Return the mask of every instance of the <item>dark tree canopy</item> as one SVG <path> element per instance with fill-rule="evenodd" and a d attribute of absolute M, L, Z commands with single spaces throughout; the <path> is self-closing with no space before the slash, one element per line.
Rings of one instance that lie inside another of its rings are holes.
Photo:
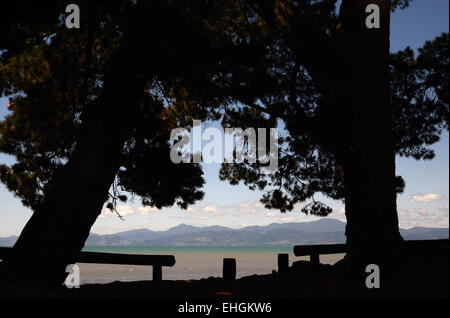
<path fill-rule="evenodd" d="M 12 42 L 5 41 L 0 68 L 0 93 L 10 99 L 9 108 L 11 112 L 1 124 L 0 150 L 16 157 L 17 162 L 10 167 L 2 165 L 0 169 L 0 178 L 27 206 L 36 207 L 41 201 L 49 184 L 59 169 L 66 163 L 74 148 L 82 125 L 89 111 L 101 94 L 105 68 L 109 60 L 120 48 L 129 23 L 135 9 L 131 1 L 87 1 L 79 4 L 82 8 L 82 20 L 89 26 L 75 31 L 66 28 L 56 12 L 60 15 L 64 10 L 62 3 L 45 12 L 33 7 L 24 9 L 29 2 L 24 2 L 12 13 L 25 14 L 15 18 L 10 28 L 17 35 Z M 208 80 L 208 71 L 201 66 L 209 67 L 205 37 L 198 37 L 194 31 L 195 25 L 182 14 L 182 8 L 155 5 L 153 9 L 166 10 L 166 21 L 156 20 L 157 28 L 148 33 L 148 44 L 160 47 L 157 52 L 159 67 L 149 81 L 147 95 L 141 102 L 138 111 L 134 117 L 134 125 L 124 149 L 117 181 L 119 188 L 142 197 L 143 203 L 161 207 L 176 203 L 183 207 L 203 197 L 200 189 L 204 182 L 199 165 L 174 165 L 168 158 L 170 128 L 186 119 L 176 111 L 194 109 L 200 100 L 215 106 L 223 97 L 209 95 L 210 91 L 202 92 L 197 85 L 195 77 L 204 82 Z M 126 200 L 125 196 L 112 193 L 112 204 L 117 199 Z M 23 28 L 22 19 L 33 24 L 33 28 Z M 205 48 L 201 56 L 195 52 L 196 48 Z M 35 15 L 42 17 L 35 22 Z M 204 112 L 197 115 L 205 117 Z M 198 65 L 201 58 L 203 65 Z"/>
<path fill-rule="evenodd" d="M 127 201 L 124 191 L 142 198 L 142 204 L 160 207 L 176 204 L 184 208 L 203 197 L 202 186 L 204 182 L 199 165 L 174 165 L 169 158 L 171 128 L 189 126 L 193 119 L 216 119 L 220 117 L 221 108 L 249 95 L 247 84 L 257 79 L 265 86 L 254 88 L 260 91 L 275 81 L 273 74 L 266 74 L 267 65 L 273 60 L 266 60 L 266 52 L 272 39 L 251 12 L 246 12 L 240 2 L 218 1 L 211 3 L 200 1 L 156 1 L 152 3 L 125 1 L 87 1 L 79 3 L 84 27 L 77 30 L 66 29 L 63 16 L 65 2 L 50 2 L 45 12 L 26 1 L 18 1 L 9 10 L 11 14 L 2 21 L 5 34 L 1 41 L 0 94 L 9 98 L 9 113 L 0 124 L 0 151 L 16 157 L 16 164 L 0 166 L 0 180 L 29 207 L 35 208 L 42 202 L 48 186 L 71 156 L 83 132 L 82 126 L 93 110 L 102 93 L 105 73 L 114 56 L 127 45 L 127 34 L 137 14 L 147 15 L 148 24 L 140 25 L 141 29 L 130 36 L 140 37 L 141 77 L 148 77 L 145 96 L 136 110 L 129 109 L 133 124 L 123 149 L 116 181 L 113 185 L 108 206 L 113 209 L 117 200 Z"/>
<path fill-rule="evenodd" d="M 448 93 L 449 77 L 448 73 L 449 69 L 448 32 L 431 41 L 427 41 L 424 46 L 419 49 L 417 57 L 412 49 L 409 48 L 391 55 L 391 70 L 392 78 L 391 82 L 392 92 L 392 102 L 394 106 L 394 121 L 395 145 L 396 153 L 401 156 L 412 157 L 416 159 L 431 159 L 435 156 L 433 150 L 428 147 L 440 140 L 441 131 L 448 129 L 449 105 Z"/>
<path fill-rule="evenodd" d="M 335 142 L 330 136 L 346 125 L 345 114 L 337 115 L 334 125 L 330 126 L 329 113 L 324 111 L 326 102 L 312 79 L 290 48 L 251 8 L 239 1 L 192 2 L 176 1 L 157 1 L 152 10 L 160 10 L 153 25 L 145 25 L 141 34 L 144 52 L 148 52 L 148 46 L 157 47 L 151 58 L 152 73 L 147 85 L 147 94 L 133 118 L 133 127 L 124 148 L 114 188 L 140 196 L 144 204 L 161 207 L 177 203 L 183 207 L 202 198 L 202 172 L 197 165 L 173 165 L 168 158 L 170 128 L 190 125 L 193 119 L 222 119 L 224 126 L 241 127 L 273 127 L 282 122 L 282 132 L 279 168 L 272 176 L 259 175 L 258 165 L 224 165 L 219 176 L 235 185 L 241 180 L 252 189 L 268 189 L 262 200 L 266 207 L 288 211 L 297 203 L 306 201 L 319 192 L 335 199 L 342 199 L 341 170 L 336 161 Z M 10 113 L 0 125 L 0 151 L 15 156 L 17 160 L 12 166 L 0 166 L 0 180 L 28 206 L 35 207 L 41 202 L 47 186 L 72 153 L 86 115 L 101 92 L 105 68 L 109 60 L 122 45 L 135 5 L 133 1 L 81 1 L 82 21 L 90 26 L 76 31 L 65 29 L 61 15 L 66 4 L 62 1 L 49 1 L 45 11 L 27 1 L 17 1 L 2 16 L 0 80 L 0 93 L 10 98 Z M 423 160 L 434 157 L 429 146 L 438 141 L 442 129 L 448 129 L 448 33 L 421 47 L 417 56 L 408 48 L 391 56 L 391 81 L 394 116 L 395 150 L 397 154 Z M 317 25 L 336 39 L 340 39 L 339 18 L 336 12 L 336 1 L 310 1 L 292 2 L 300 10 L 308 12 Z M 331 210 L 320 202 L 315 201 L 305 207 L 304 213 L 327 215 Z M 392 9 L 406 7 L 409 1 L 392 1 Z M 119 193 L 112 193 L 112 203 L 127 197 Z M 147 73 L 150 63 L 144 62 L 142 73 Z M 399 177 L 398 191 L 404 186 Z"/>
<path fill-rule="evenodd" d="M 329 135 L 344 129 L 348 118 L 344 113 L 334 119 L 340 126 L 329 126 L 330 119 L 322 110 L 323 99 L 307 72 L 287 53 L 279 54 L 280 71 L 277 95 L 273 95 L 266 99 L 258 99 L 258 105 L 246 104 L 256 110 L 244 109 L 228 112 L 226 118 L 226 123 L 232 122 L 232 126 L 238 125 L 254 127 L 267 119 L 266 125 L 270 126 L 277 119 L 282 121 L 284 136 L 280 141 L 282 148 L 279 159 L 279 169 L 271 176 L 259 174 L 257 164 L 223 165 L 220 174 L 221 180 L 227 180 L 232 184 L 238 184 L 241 180 L 252 189 L 267 189 L 261 201 L 268 208 L 278 209 L 283 212 L 293 209 L 294 205 L 312 199 L 312 202 L 302 207 L 302 212 L 322 216 L 330 214 L 332 209 L 314 199 L 314 193 L 321 193 L 333 199 L 343 199 L 342 184 L 342 169 L 336 160 L 336 153 L 333 148 L 335 141 Z M 435 156 L 430 146 L 439 141 L 442 130 L 448 130 L 448 117 L 449 113 L 448 94 L 448 34 L 443 34 L 419 48 L 417 57 L 410 48 L 391 55 L 391 83 L 393 114 L 394 147 L 396 155 L 421 159 L 431 159 Z M 397 192 L 402 192 L 405 185 L 401 176 L 397 176 L 396 183 Z M 266 116 L 257 110 L 263 108 Z"/>

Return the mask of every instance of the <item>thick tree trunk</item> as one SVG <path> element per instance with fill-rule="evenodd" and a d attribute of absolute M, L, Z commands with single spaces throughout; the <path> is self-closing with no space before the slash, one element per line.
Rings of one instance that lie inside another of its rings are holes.
<path fill-rule="evenodd" d="M 46 190 L 45 197 L 26 225 L 14 247 L 19 252 L 38 251 L 32 256 L 7 258 L 0 263 L 0 279 L 18 282 L 62 283 L 67 274 L 65 273 L 66 265 L 74 263 L 88 236 L 91 228 L 98 216 L 108 196 L 108 192 L 119 168 L 125 142 L 129 138 L 138 106 L 146 92 L 147 85 L 153 76 L 165 67 L 157 63 L 156 58 L 167 44 L 163 42 L 175 40 L 167 37 L 170 32 L 162 37 L 160 31 L 162 27 L 172 27 L 172 22 L 181 17 L 179 10 L 173 7 L 171 3 L 163 0 L 136 1 L 123 18 L 127 21 L 121 47 L 108 62 L 104 71 L 102 91 L 97 100 L 90 105 L 83 120 L 83 130 L 77 141 L 75 148 L 68 162 L 55 178 Z"/>
<path fill-rule="evenodd" d="M 395 178 L 395 158 L 392 131 L 392 111 L 390 103 L 389 62 L 390 0 L 342 0 L 340 16 L 341 24 L 339 30 L 342 36 L 334 38 L 321 29 L 309 14 L 299 9 L 290 0 L 258 0 L 249 2 L 260 16 L 264 18 L 269 25 L 280 34 L 310 74 L 317 88 L 323 96 L 322 102 L 323 106 L 322 116 L 329 119 L 329 127 L 337 127 L 333 135 L 325 136 L 324 144 L 337 154 L 344 173 L 345 198 L 347 222 L 347 242 L 350 249 L 349 257 L 354 264 L 387 263 L 401 238 L 399 232 L 396 205 Z M 366 7 L 370 4 L 376 4 L 380 10 L 380 29 L 366 27 Z"/>
<path fill-rule="evenodd" d="M 343 43 L 352 84 L 351 115 L 348 146 L 344 150 L 344 182 L 347 194 L 345 199 L 347 223 L 346 235 L 350 258 L 358 269 L 364 269 L 367 264 L 374 263 L 381 266 L 389 264 L 396 247 L 401 238 L 399 232 L 396 205 L 395 176 L 395 160 L 392 130 L 392 110 L 390 100 L 389 71 L 389 46 L 390 0 L 366 0 L 362 1 L 344 0 L 342 5 Z M 379 29 L 366 27 L 366 7 L 369 3 L 379 5 L 381 25 Z"/>
<path fill-rule="evenodd" d="M 42 204 L 37 208 L 26 225 L 14 247 L 16 251 L 36 250 L 44 253 L 33 256 L 8 258 L 2 262 L 1 279 L 23 282 L 62 283 L 66 275 L 65 270 L 67 264 L 75 263 L 76 256 L 83 247 L 91 228 L 101 211 L 102 207 L 108 196 L 108 192 L 118 170 L 123 147 L 130 130 L 134 110 L 143 97 L 146 80 L 138 71 L 137 59 L 135 52 L 139 50 L 129 40 L 109 62 L 104 74 L 104 82 L 101 95 L 89 108 L 81 135 L 70 159 L 49 187 Z"/>

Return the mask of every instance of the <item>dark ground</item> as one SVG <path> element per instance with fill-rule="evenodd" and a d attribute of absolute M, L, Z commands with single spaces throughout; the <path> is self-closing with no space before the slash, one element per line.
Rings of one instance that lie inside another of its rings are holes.
<path fill-rule="evenodd" d="M 420 255 L 416 253 L 407 260 L 392 277 L 387 277 L 380 274 L 381 289 L 369 289 L 365 287 L 363 277 L 360 282 L 347 279 L 343 267 L 327 265 L 312 266 L 309 262 L 301 261 L 294 263 L 288 274 L 255 275 L 241 278 L 235 281 L 225 281 L 221 278 L 210 278 L 198 280 L 170 281 L 155 282 L 149 281 L 123 282 L 116 282 L 108 284 L 84 285 L 77 289 L 68 289 L 63 286 L 39 286 L 35 285 L 19 286 L 10 284 L 0 286 L 0 297 L 39 298 L 57 297 L 68 298 L 135 298 L 176 298 L 195 297 L 220 299 L 229 297 L 278 298 L 367 298 L 380 297 L 397 298 L 424 297 L 428 298 L 441 297 L 449 298 L 449 277 L 448 248 L 444 253 L 428 255 L 424 254 Z"/>

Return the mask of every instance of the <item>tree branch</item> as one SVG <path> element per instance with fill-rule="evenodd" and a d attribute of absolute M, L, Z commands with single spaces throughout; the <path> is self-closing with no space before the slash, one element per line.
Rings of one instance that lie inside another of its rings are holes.
<path fill-rule="evenodd" d="M 316 23 L 311 15 L 307 12 L 302 10 L 294 5 L 291 0 L 256 0 L 248 2 L 254 9 L 266 22 L 271 27 L 284 39 L 313 79 L 319 91 L 327 97 L 332 98 L 346 86 L 346 81 L 342 81 L 345 74 L 345 60 L 343 50 L 337 41 L 329 35 Z"/>
<path fill-rule="evenodd" d="M 254 109 L 265 113 L 269 115 L 276 116 L 276 114 L 275 114 L 266 108 L 259 105 L 255 103 L 253 103 L 249 101 L 239 100 L 242 103 L 249 107 Z"/>

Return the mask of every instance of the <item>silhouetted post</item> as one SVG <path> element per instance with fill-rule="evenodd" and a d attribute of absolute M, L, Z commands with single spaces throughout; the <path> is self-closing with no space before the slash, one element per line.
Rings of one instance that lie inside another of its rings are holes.
<path fill-rule="evenodd" d="M 317 253 L 312 253 L 310 256 L 310 260 L 312 264 L 316 265 L 320 263 L 319 254 Z"/>
<path fill-rule="evenodd" d="M 153 281 L 156 282 L 161 282 L 162 280 L 162 267 L 157 265 L 154 265 L 153 268 Z"/>
<path fill-rule="evenodd" d="M 233 258 L 224 258 L 223 261 L 223 279 L 229 281 L 235 280 L 236 278 L 236 260 Z"/>
<path fill-rule="evenodd" d="M 289 254 L 284 254 L 280 253 L 279 255 L 278 253 L 278 273 L 281 274 L 286 274 L 288 270 L 289 264 Z"/>

